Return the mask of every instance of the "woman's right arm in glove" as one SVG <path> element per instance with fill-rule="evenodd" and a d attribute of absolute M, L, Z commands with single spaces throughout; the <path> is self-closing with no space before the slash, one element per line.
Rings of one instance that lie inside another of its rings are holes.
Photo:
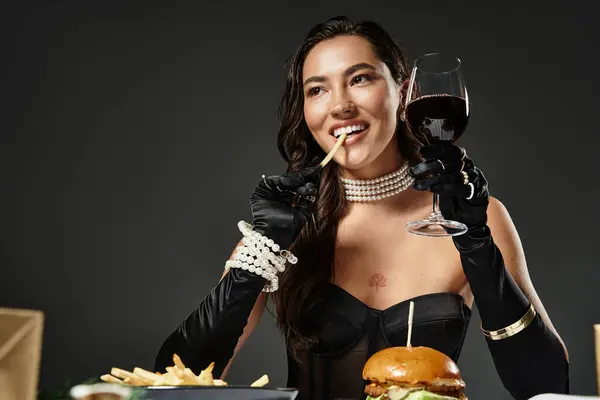
<path fill-rule="evenodd" d="M 162 345 L 155 361 L 155 371 L 165 371 L 166 366 L 173 366 L 173 354 L 177 354 L 188 367 L 197 374 L 208 366 L 211 362 L 215 362 L 213 374 L 222 378 L 235 354 L 242 346 L 257 324 L 264 310 L 267 295 L 262 290 L 266 282 L 264 278 L 241 269 L 230 269 L 199 305 L 169 336 Z"/>
<path fill-rule="evenodd" d="M 221 379 L 225 380 L 228 373 L 229 369 L 235 358 L 237 354 L 242 348 L 247 340 L 250 336 L 258 324 L 260 320 L 265 309 L 267 297 L 267 293 L 261 293 L 256 301 L 254 306 L 247 321 L 247 323 L 243 330 L 242 336 L 239 339 L 232 356 L 229 361 L 227 365 L 224 369 L 220 377 Z M 225 272 L 224 277 L 227 272 Z"/>
<path fill-rule="evenodd" d="M 242 346 L 258 322 L 264 310 L 266 297 L 262 290 L 266 282 L 264 278 L 241 269 L 235 268 L 225 272 L 221 279 L 200 304 L 169 336 L 162 345 L 156 358 L 154 367 L 156 371 L 165 371 L 166 367 L 173 365 L 173 354 L 177 354 L 182 360 L 184 364 L 197 374 L 208 366 L 211 362 L 215 362 L 213 375 L 221 377 L 235 354 Z"/>
<path fill-rule="evenodd" d="M 263 290 L 268 281 L 262 276 L 239 268 L 231 268 L 191 314 L 175 329 L 162 345 L 155 361 L 155 371 L 164 371 L 167 366 L 173 365 L 173 354 L 177 354 L 188 367 L 197 374 L 214 362 L 213 375 L 221 377 L 237 350 L 239 350 L 258 322 L 265 306 L 265 297 Z M 250 201 L 253 215 L 253 231 L 273 241 L 282 249 L 288 249 L 308 218 L 320 176 L 321 167 L 313 167 L 278 176 L 266 177 L 259 183 L 253 193 Z"/>

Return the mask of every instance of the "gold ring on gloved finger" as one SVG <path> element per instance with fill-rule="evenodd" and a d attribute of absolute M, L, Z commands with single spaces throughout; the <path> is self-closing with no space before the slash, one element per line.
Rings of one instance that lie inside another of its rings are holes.
<path fill-rule="evenodd" d="M 475 191 L 475 189 L 473 183 L 469 182 L 467 184 L 470 188 L 470 192 L 469 196 L 466 197 L 466 200 L 471 200 L 473 198 Z"/>
<path fill-rule="evenodd" d="M 263 173 L 262 178 L 264 183 L 271 191 L 272 189 L 268 184 L 266 180 L 266 178 L 264 174 Z"/>

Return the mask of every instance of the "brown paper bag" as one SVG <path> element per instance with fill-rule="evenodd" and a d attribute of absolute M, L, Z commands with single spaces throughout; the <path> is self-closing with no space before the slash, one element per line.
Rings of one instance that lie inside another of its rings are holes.
<path fill-rule="evenodd" d="M 0 308 L 0 391 L 3 400 L 36 400 L 38 387 L 44 317 L 42 311 L 20 309 Z"/>

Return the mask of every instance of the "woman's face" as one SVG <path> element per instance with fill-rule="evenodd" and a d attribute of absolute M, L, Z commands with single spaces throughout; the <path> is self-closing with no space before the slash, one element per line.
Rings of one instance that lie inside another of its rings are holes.
<path fill-rule="evenodd" d="M 321 148 L 327 153 L 333 148 L 342 129 L 350 130 L 356 133 L 350 133 L 344 144 L 337 152 L 334 158 L 337 163 L 347 170 L 357 170 L 367 167 L 379 158 L 398 158 L 398 152 L 395 134 L 400 97 L 400 86 L 394 81 L 386 64 L 378 59 L 370 43 L 364 38 L 357 36 L 340 36 L 319 43 L 307 54 L 302 73 L 302 78 L 304 93 L 304 116 L 308 127 Z"/>

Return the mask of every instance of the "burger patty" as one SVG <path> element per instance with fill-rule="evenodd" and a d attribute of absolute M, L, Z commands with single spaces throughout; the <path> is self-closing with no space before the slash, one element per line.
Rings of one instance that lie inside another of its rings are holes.
<path fill-rule="evenodd" d="M 373 383 L 368 385 L 367 385 L 364 391 L 364 392 L 372 397 L 378 397 L 387 392 L 387 388 L 380 385 L 378 385 Z"/>
<path fill-rule="evenodd" d="M 396 386 L 404 388 L 419 387 L 430 392 L 438 394 L 447 396 L 456 397 L 457 399 L 466 400 L 466 398 L 462 390 L 456 390 L 456 387 L 444 386 L 432 386 L 423 384 L 407 385 L 400 385 L 392 383 L 381 384 L 372 383 L 367 385 L 364 392 L 372 397 L 378 397 L 386 393 L 387 393 L 389 387 Z"/>

